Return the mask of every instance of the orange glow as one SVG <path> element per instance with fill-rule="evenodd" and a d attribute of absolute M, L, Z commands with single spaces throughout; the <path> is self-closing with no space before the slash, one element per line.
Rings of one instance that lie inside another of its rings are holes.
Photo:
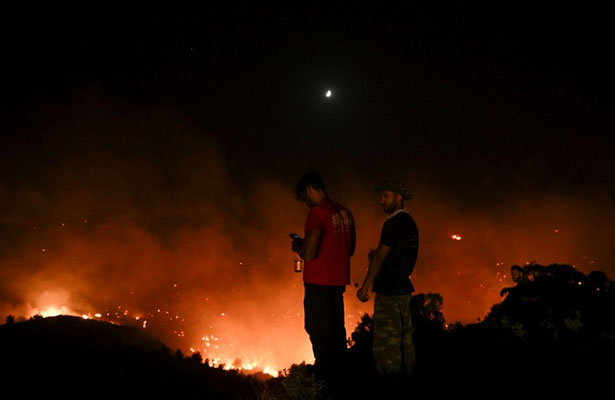
<path fill-rule="evenodd" d="M 274 373 L 300 361 L 313 362 L 311 345 L 303 327 L 303 284 L 301 275 L 294 272 L 293 257 L 287 232 L 301 232 L 307 210 L 295 201 L 289 188 L 274 182 L 260 182 L 250 194 L 250 207 L 236 211 L 241 218 L 229 217 L 228 208 L 213 205 L 200 198 L 186 206 L 186 220 L 206 221 L 183 227 L 157 227 L 158 213 L 176 212 L 176 206 L 165 209 L 166 202 L 157 203 L 151 219 L 127 208 L 121 218 L 111 214 L 103 221 L 86 212 L 71 219 L 63 216 L 55 221 L 66 221 L 66 226 L 45 228 L 39 223 L 33 239 L 0 260 L 0 270 L 7 275 L 2 283 L 6 301 L 0 301 L 0 315 L 33 316 L 71 315 L 138 327 L 156 335 L 171 348 L 194 349 L 205 359 L 248 371 L 261 369 Z M 597 211 L 608 207 L 583 208 L 583 202 L 547 202 L 540 204 L 519 202 L 498 218 L 480 212 L 463 213 L 426 189 L 407 206 L 418 224 L 421 238 L 418 261 L 411 279 L 418 293 L 439 292 L 445 301 L 443 311 L 448 322 L 473 322 L 487 313 L 493 304 L 503 301 L 498 291 L 513 284 L 509 274 L 510 266 L 532 260 L 542 264 L 557 262 L 575 264 L 584 273 L 607 266 L 612 249 L 604 243 L 612 239 L 604 232 L 596 233 Z M 376 247 L 385 215 L 373 199 L 371 189 L 345 202 L 357 219 L 358 235 L 356 254 L 352 259 L 351 283 L 364 280 L 369 250 Z M 361 303 L 355 297 L 356 289 L 349 285 L 345 294 L 346 330 L 350 336 L 363 313 L 373 313 L 373 302 Z M 253 213 L 256 222 L 245 221 L 244 216 Z M 561 221 L 576 227 L 574 236 L 569 227 L 564 228 Z M 464 232 L 463 245 L 454 245 L 449 240 L 461 241 Z M 561 227 L 558 235 L 553 234 L 553 226 Z M 203 181 L 198 174 L 194 178 L 200 186 Z"/>
<path fill-rule="evenodd" d="M 62 315 L 78 315 L 67 307 L 63 306 L 58 306 L 52 305 L 50 306 L 46 306 L 41 309 L 35 308 L 31 310 L 30 316 L 39 315 L 43 317 L 52 317 Z"/>

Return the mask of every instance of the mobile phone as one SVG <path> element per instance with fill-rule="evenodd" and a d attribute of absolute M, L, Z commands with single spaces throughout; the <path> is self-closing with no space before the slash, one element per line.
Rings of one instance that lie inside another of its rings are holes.
<path fill-rule="evenodd" d="M 292 233 L 288 235 L 293 239 L 300 239 L 300 236 L 298 234 Z"/>

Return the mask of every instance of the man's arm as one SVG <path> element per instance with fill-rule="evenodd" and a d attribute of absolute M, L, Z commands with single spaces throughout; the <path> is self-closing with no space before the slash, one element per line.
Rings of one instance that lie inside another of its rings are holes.
<path fill-rule="evenodd" d="M 305 261 L 311 261 L 317 258 L 320 249 L 322 232 L 318 230 L 307 230 L 305 239 L 301 240 L 294 240 L 292 249 L 299 254 L 300 257 Z"/>
<path fill-rule="evenodd" d="M 373 258 L 369 264 L 368 271 L 362 286 L 357 292 L 357 297 L 363 302 L 369 301 L 368 291 L 372 284 L 374 280 L 380 271 L 385 260 L 392 248 L 390 246 L 380 243 L 377 249 Z"/>
<path fill-rule="evenodd" d="M 351 244 L 350 255 L 351 257 L 354 256 L 355 251 L 356 247 L 356 232 L 354 228 L 354 226 L 351 233 Z"/>

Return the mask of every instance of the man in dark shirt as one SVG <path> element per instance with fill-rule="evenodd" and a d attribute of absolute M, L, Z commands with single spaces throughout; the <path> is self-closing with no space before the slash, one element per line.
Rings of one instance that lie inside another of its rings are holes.
<path fill-rule="evenodd" d="M 521 267 L 517 265 L 513 265 L 510 270 L 510 274 L 511 278 L 518 286 L 504 288 L 500 291 L 500 295 L 503 296 L 510 293 L 515 291 L 522 283 L 526 278 Z"/>
<path fill-rule="evenodd" d="M 418 230 L 414 220 L 404 207 L 404 201 L 410 200 L 411 194 L 399 181 L 388 181 L 375 190 L 381 194 L 380 205 L 389 216 L 383 226 L 378 249 L 370 252 L 368 272 L 362 286 L 357 293 L 357 297 L 364 302 L 369 300 L 368 290 L 372 284 L 375 297 L 373 324 L 374 339 L 373 346 L 373 354 L 378 372 L 384 377 L 399 380 L 405 375 L 412 374 L 415 363 L 415 354 L 412 336 L 413 328 L 410 316 L 410 298 L 414 288 L 410 280 L 418 254 Z"/>

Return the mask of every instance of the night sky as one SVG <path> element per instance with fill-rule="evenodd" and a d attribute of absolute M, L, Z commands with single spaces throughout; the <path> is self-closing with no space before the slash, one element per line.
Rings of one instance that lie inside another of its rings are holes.
<path fill-rule="evenodd" d="M 156 8 L 98 9 L 57 8 L 4 11 L 2 39 L 3 121 L 14 157 L 8 157 L 8 166 L 23 158 L 23 149 L 39 152 L 44 145 L 60 147 L 75 138 L 54 132 L 56 137 L 48 143 L 46 131 L 27 143 L 23 132 L 49 130 L 51 118 L 72 125 L 118 117 L 118 107 L 131 116 L 139 112 L 154 117 L 163 113 L 214 140 L 239 179 L 249 179 L 254 170 L 276 175 L 285 170 L 291 177 L 311 166 L 326 174 L 344 167 L 372 180 L 400 169 L 432 176 L 458 192 L 462 187 L 489 188 L 489 183 L 513 193 L 523 180 L 528 189 L 539 191 L 558 184 L 586 189 L 609 186 L 611 145 L 613 69 L 610 15 L 607 10 L 528 8 L 503 5 L 493 9 L 453 8 L 444 9 L 320 8 L 293 11 L 242 9 L 224 11 Z M 174 142 L 173 131 L 149 133 L 151 141 Z M 79 132 L 81 146 L 99 145 L 95 133 Z M 143 139 L 135 132 L 126 145 Z M 328 100 L 323 95 L 329 87 L 335 94 Z"/>
<path fill-rule="evenodd" d="M 331 196 L 347 204 L 355 214 L 359 233 L 358 254 L 353 260 L 353 281 L 363 278 L 367 250 L 376 246 L 383 215 L 371 190 L 384 179 L 399 178 L 413 190 L 414 200 L 408 205 L 421 230 L 421 250 L 414 281 L 419 291 L 443 292 L 447 317 L 467 321 L 482 316 L 497 299 L 510 265 L 528 262 L 573 264 L 585 272 L 597 269 L 615 275 L 615 176 L 613 14 L 596 6 L 526 7 L 500 2 L 487 8 L 462 5 L 433 7 L 334 7 L 203 9 L 180 7 L 51 6 L 28 9 L 5 6 L 1 17 L 0 202 L 0 312 L 25 312 L 24 304 L 37 308 L 35 294 L 58 289 L 71 309 L 108 308 L 117 301 L 147 313 L 157 298 L 187 314 L 208 290 L 218 295 L 236 293 L 279 311 L 286 304 L 274 301 L 278 293 L 301 302 L 300 282 L 291 273 L 288 232 L 302 232 L 306 209 L 294 201 L 294 183 L 308 170 L 320 171 Z M 110 280 L 101 293 L 91 294 L 102 278 Z M 195 260 L 205 256 L 217 265 L 204 267 Z M 171 292 L 177 283 L 190 286 L 181 294 Z M 361 308 L 347 295 L 347 311 Z M 301 333 L 300 317 L 292 322 Z"/>

